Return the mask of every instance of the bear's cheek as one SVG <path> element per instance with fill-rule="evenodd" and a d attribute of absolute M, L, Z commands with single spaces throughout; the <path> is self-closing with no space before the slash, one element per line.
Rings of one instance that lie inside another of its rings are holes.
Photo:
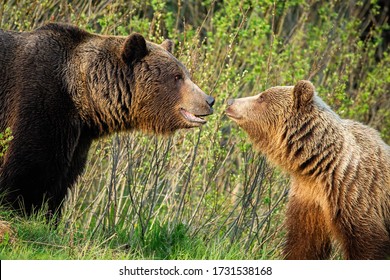
<path fill-rule="evenodd" d="M 258 127 L 262 127 L 264 122 L 264 118 L 267 110 L 266 111 L 265 105 L 259 104 L 256 102 L 249 102 L 251 103 L 243 104 L 242 107 L 244 108 L 240 108 L 239 112 L 242 116 L 241 121 L 247 126 L 253 127 L 254 126 Z"/>
<path fill-rule="evenodd" d="M 227 108 L 225 112 L 229 119 L 233 121 L 249 135 L 257 135 L 259 130 L 261 121 L 258 116 L 258 115 L 251 114 L 251 111 L 242 110 L 241 108 L 236 108 L 240 106 L 237 106 L 232 105 Z"/>
<path fill-rule="evenodd" d="M 236 122 L 241 127 L 247 132 L 251 139 L 256 142 L 260 140 L 265 142 L 271 136 L 273 129 L 273 124 L 271 124 L 270 120 L 272 114 L 268 111 L 265 104 L 254 104 L 254 106 L 249 106 L 244 113 L 242 118 Z"/>
<path fill-rule="evenodd" d="M 201 94 L 201 93 L 196 90 L 189 85 L 185 84 L 180 88 L 181 103 L 180 106 L 194 114 L 200 114 L 198 115 L 208 114 L 209 112 L 209 107 L 208 107 L 204 97 Z"/>
<path fill-rule="evenodd" d="M 183 127 L 194 127 L 199 126 L 206 123 L 204 117 L 209 115 L 213 113 L 212 106 L 214 102 L 210 102 L 214 99 L 207 95 L 197 86 L 190 80 L 186 79 L 179 88 L 179 93 L 180 99 L 177 104 L 178 110 L 176 110 L 180 113 L 183 123 L 184 121 Z"/>

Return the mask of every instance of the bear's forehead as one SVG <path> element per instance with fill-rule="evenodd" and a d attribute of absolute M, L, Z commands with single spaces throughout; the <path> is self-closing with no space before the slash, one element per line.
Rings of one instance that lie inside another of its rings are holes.
<path fill-rule="evenodd" d="M 152 42 L 147 41 L 147 47 L 149 50 L 150 51 L 167 51 L 164 48 L 157 44 Z"/>
<path fill-rule="evenodd" d="M 180 60 L 179 60 L 172 54 L 159 45 L 155 44 L 156 43 L 147 42 L 147 46 L 150 53 L 154 58 L 151 59 L 154 59 L 157 55 L 158 59 L 158 63 L 163 64 L 164 63 L 170 65 L 174 65 L 178 67 L 182 70 L 185 75 L 190 76 L 190 74 L 186 67 L 184 66 Z"/>
<path fill-rule="evenodd" d="M 292 91 L 294 87 L 292 86 L 274 86 L 276 87 L 272 87 L 266 90 L 264 93 L 288 93 Z"/>
<path fill-rule="evenodd" d="M 179 64 L 180 62 L 175 56 L 165 49 L 160 45 L 151 42 L 147 42 L 147 47 L 149 52 L 153 54 L 157 54 L 160 58 L 164 58 L 166 59 L 173 60 Z"/>
<path fill-rule="evenodd" d="M 294 87 L 292 86 L 274 86 L 276 87 L 272 87 L 268 90 L 275 91 L 285 91 L 285 92 L 293 90 Z"/>

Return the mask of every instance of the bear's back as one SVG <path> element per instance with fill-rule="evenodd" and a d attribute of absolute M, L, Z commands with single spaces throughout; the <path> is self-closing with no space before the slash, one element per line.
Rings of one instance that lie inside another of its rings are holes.
<path fill-rule="evenodd" d="M 84 41 L 90 38 L 94 35 L 76 27 L 71 25 L 55 23 L 50 23 L 30 32 L 23 32 L 7 31 L 0 29 L 0 81 L 2 80 L 8 69 L 14 66 L 22 69 L 29 66 L 28 63 L 22 64 L 22 59 L 27 59 L 31 58 L 35 55 L 38 55 L 38 58 L 42 57 L 61 56 L 75 48 Z M 20 65 L 14 65 L 18 63 Z"/>
<path fill-rule="evenodd" d="M 346 139 L 345 147 L 349 145 L 349 148 L 345 149 L 350 151 L 344 155 L 340 154 L 345 160 L 349 160 L 358 169 L 350 168 L 345 168 L 344 173 L 345 171 L 343 183 L 347 183 L 349 181 L 344 178 L 356 178 L 350 182 L 354 181 L 358 182 L 365 182 L 355 187 L 368 192 L 371 194 L 366 194 L 369 200 L 376 196 L 377 196 L 375 202 L 384 201 L 385 205 L 390 197 L 390 147 L 383 141 L 378 132 L 374 129 L 358 122 L 351 120 L 343 120 L 343 123 L 348 135 Z M 353 173 L 348 177 L 348 171 Z M 355 165 L 353 163 L 355 159 Z"/>
<path fill-rule="evenodd" d="M 22 33 L 0 30 L 0 132 L 3 132 L 8 125 L 5 122 L 7 111 L 8 108 L 9 110 L 12 106 L 11 102 L 14 99 L 6 97 L 12 90 L 15 86 L 15 82 L 13 78 L 16 74 L 15 70 L 17 67 L 14 62 L 16 59 L 19 47 L 23 45 L 24 41 Z"/>
<path fill-rule="evenodd" d="M 381 153 L 381 157 L 383 161 L 383 163 L 390 167 L 390 146 L 385 143 L 382 139 L 378 131 L 368 126 L 356 121 L 345 119 L 344 118 L 343 122 L 346 129 L 354 138 L 362 154 L 367 154 L 367 156 L 375 154 Z"/>
<path fill-rule="evenodd" d="M 5 31 L 0 29 L 0 93 L 4 87 L 2 83 L 5 81 L 6 75 L 10 76 L 11 65 L 17 55 L 20 46 L 23 45 L 24 41 L 22 33 L 15 32 L 9 31 Z"/>
<path fill-rule="evenodd" d="M 9 117 L 15 109 L 17 104 L 21 104 L 21 100 L 29 99 L 27 95 L 43 93 L 43 89 L 51 89 L 50 93 L 45 91 L 46 94 L 54 94 L 64 89 L 62 76 L 74 49 L 93 35 L 76 27 L 64 24 L 50 23 L 30 32 L 20 32 L 0 30 L 0 131 L 4 131 L 6 127 L 11 126 L 13 118 Z"/>

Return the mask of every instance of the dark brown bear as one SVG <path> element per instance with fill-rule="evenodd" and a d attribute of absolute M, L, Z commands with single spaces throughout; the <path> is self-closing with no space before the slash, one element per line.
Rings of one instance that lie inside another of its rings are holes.
<path fill-rule="evenodd" d="M 5 201 L 17 208 L 22 202 L 27 213 L 39 208 L 47 199 L 50 211 L 58 210 L 66 195 L 68 189 L 82 172 L 85 166 L 88 150 L 93 140 L 117 131 L 141 130 L 159 134 L 168 134 L 178 129 L 197 127 L 207 122 L 200 117 L 211 114 L 214 99 L 203 92 L 191 81 L 187 69 L 171 54 L 172 42 L 168 40 L 159 45 L 147 41 L 140 34 L 133 34 L 127 37 L 95 35 L 72 26 L 52 23 L 29 33 L 19 33 L 0 30 L 0 132 L 10 127 L 14 136 L 4 157 L 0 159 L 0 191 L 6 193 Z"/>

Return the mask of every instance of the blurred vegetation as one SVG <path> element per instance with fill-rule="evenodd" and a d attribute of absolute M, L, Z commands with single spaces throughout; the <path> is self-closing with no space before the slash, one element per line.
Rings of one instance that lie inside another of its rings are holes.
<path fill-rule="evenodd" d="M 137 1 L 70 1 L 58 0 L 28 1 L 4 0 L 0 6 L 0 28 L 27 31 L 51 21 L 67 22 L 100 34 L 127 35 L 133 32 L 141 32 L 150 40 L 158 43 L 168 37 L 175 42 L 175 54 L 189 69 L 195 82 L 206 92 L 216 98 L 215 113 L 201 129 L 181 131 L 168 138 L 145 136 L 139 133 L 119 134 L 96 142 L 91 150 L 85 173 L 69 194 L 59 228 L 55 229 L 43 223 L 38 213 L 36 219 L 15 221 L 21 242 L 16 245 L 4 244 L 0 247 L 1 258 L 122 258 L 195 259 L 279 258 L 284 235 L 282 223 L 289 180 L 276 169 L 267 165 L 265 159 L 253 151 L 244 133 L 223 115 L 227 98 L 252 95 L 269 87 L 277 85 L 294 85 L 299 79 L 310 79 L 323 99 L 343 117 L 356 119 L 379 130 L 386 141 L 390 141 L 390 107 L 389 4 L 386 0 L 322 1 L 311 0 L 261 1 L 234 0 L 230 1 L 163 1 L 159 0 Z"/>
<path fill-rule="evenodd" d="M 4 132 L 0 132 L 0 158 L 4 156 L 5 153 L 8 148 L 10 142 L 13 138 L 11 129 L 9 128 L 7 128 Z"/>

